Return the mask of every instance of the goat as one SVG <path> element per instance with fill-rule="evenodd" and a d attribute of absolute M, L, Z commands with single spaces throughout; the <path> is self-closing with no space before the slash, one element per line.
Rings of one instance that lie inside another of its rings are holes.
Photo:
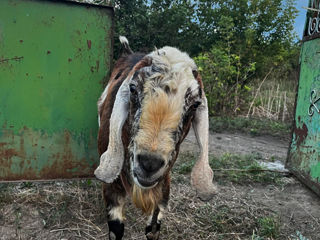
<path fill-rule="evenodd" d="M 186 54 L 175 48 L 167 46 L 147 54 L 133 53 L 126 38 L 120 37 L 125 53 L 116 62 L 108 84 L 98 101 L 99 128 L 98 137 L 98 149 L 100 156 L 100 164 L 95 171 L 95 177 L 103 182 L 103 194 L 108 215 L 109 239 L 121 240 L 124 233 L 124 220 L 123 211 L 126 194 L 131 196 L 134 204 L 149 216 L 145 232 L 147 239 L 158 239 L 161 221 L 169 199 L 170 185 L 170 172 L 177 158 L 180 145 L 188 133 L 192 123 L 200 150 L 200 156 L 192 170 L 191 181 L 201 199 L 209 200 L 217 190 L 212 182 L 213 174 L 208 162 L 208 108 L 201 77 L 193 60 Z"/>

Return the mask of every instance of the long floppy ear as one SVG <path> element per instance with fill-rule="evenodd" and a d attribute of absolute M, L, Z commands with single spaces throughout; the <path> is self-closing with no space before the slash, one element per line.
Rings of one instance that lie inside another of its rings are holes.
<path fill-rule="evenodd" d="M 107 183 L 112 183 L 119 175 L 122 169 L 123 164 L 124 160 L 124 149 L 121 136 L 122 136 L 122 129 L 128 115 L 130 94 L 129 88 L 129 84 L 135 72 L 144 67 L 148 66 L 152 64 L 152 60 L 150 57 L 146 57 L 139 61 L 130 72 L 125 80 L 124 80 L 117 93 L 112 112 L 110 119 L 109 138 L 109 142 L 107 151 L 102 154 L 100 158 L 100 164 L 97 168 L 94 173 L 97 179 Z"/>
<path fill-rule="evenodd" d="M 107 183 L 111 183 L 117 178 L 121 171 L 124 159 L 124 151 L 121 137 L 122 129 L 123 125 L 127 118 L 130 93 L 129 91 L 128 80 L 126 79 L 122 84 L 117 93 L 112 112 L 110 120 L 109 141 L 108 147 L 107 151 L 102 154 L 100 158 L 100 164 L 94 173 L 97 178 L 102 181 Z"/>
<path fill-rule="evenodd" d="M 203 93 L 202 100 L 203 98 L 203 103 L 199 106 L 197 110 L 192 124 L 198 144 L 200 148 L 200 155 L 197 161 L 192 170 L 191 175 L 191 183 L 196 188 L 197 194 L 201 199 L 205 201 L 210 200 L 217 191 L 217 187 L 212 183 L 213 177 L 213 172 L 209 165 L 208 156 L 209 129 L 208 108 L 207 103 L 207 99 Z"/>

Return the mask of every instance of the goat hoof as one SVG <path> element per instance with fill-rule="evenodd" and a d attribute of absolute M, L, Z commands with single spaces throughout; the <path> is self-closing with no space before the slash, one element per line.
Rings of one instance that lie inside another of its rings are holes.
<path fill-rule="evenodd" d="M 159 238 L 160 232 L 159 231 L 154 233 L 150 232 L 147 234 L 146 235 L 147 240 L 158 240 Z"/>
<path fill-rule="evenodd" d="M 160 232 L 161 222 L 159 222 L 154 225 L 147 226 L 145 230 L 146 230 L 145 233 L 147 240 L 158 240 L 160 235 Z"/>
<path fill-rule="evenodd" d="M 121 240 L 124 234 L 124 224 L 122 223 L 118 220 L 110 220 L 112 221 L 108 221 L 109 231 L 109 240 Z"/>
<path fill-rule="evenodd" d="M 197 194 L 200 199 L 200 200 L 204 201 L 208 201 L 212 199 L 217 193 L 216 192 L 213 192 L 209 193 L 197 193 Z"/>

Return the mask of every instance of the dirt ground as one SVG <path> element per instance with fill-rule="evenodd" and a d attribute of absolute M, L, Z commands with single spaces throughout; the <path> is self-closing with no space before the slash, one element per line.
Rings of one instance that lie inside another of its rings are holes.
<path fill-rule="evenodd" d="M 320 199 L 292 176 L 284 176 L 281 184 L 268 184 L 258 183 L 246 184 L 227 182 L 218 185 L 219 192 L 210 202 L 203 202 L 197 198 L 195 191 L 191 188 L 189 174 L 172 173 L 171 200 L 162 225 L 160 239 L 250 239 L 254 240 L 269 239 L 293 239 L 301 240 L 305 239 L 314 240 L 320 239 Z M 60 239 L 107 239 L 107 226 L 101 194 L 101 184 L 94 180 L 75 180 L 58 182 L 38 183 L 0 184 L 0 240 L 27 239 L 45 239 L 49 240 Z M 287 154 L 288 142 L 269 136 L 258 136 L 254 137 L 242 134 L 216 133 L 210 135 L 210 153 L 221 157 L 224 153 L 241 154 L 259 153 L 264 160 L 272 159 L 284 162 Z M 144 239 L 144 230 L 146 219 L 128 200 L 125 225 L 125 239 Z M 181 149 L 182 153 L 197 151 L 194 134 L 190 133 L 186 139 Z"/>
<path fill-rule="evenodd" d="M 209 140 L 209 153 L 216 155 L 221 155 L 225 153 L 240 154 L 244 154 L 259 153 L 265 159 L 269 159 L 270 157 L 274 157 L 284 162 L 285 161 L 289 145 L 289 142 L 282 139 L 280 139 L 270 136 L 252 136 L 244 134 L 238 133 L 210 133 Z M 190 151 L 197 152 L 198 148 L 195 136 L 192 129 L 189 134 L 184 141 L 181 147 L 181 152 Z"/>

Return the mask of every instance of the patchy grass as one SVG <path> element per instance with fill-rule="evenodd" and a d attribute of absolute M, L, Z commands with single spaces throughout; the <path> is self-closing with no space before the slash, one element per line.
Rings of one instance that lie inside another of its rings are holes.
<path fill-rule="evenodd" d="M 107 227 L 106 216 L 101 195 L 101 183 L 94 180 L 74 180 L 61 182 L 22 184 L 0 184 L 0 188 L 6 190 L 0 192 L 0 196 L 7 193 L 12 197 L 8 198 L 1 197 L 0 224 L 1 239 L 44 239 L 50 240 L 61 239 L 94 239 L 101 240 L 107 238 Z M 209 202 L 203 202 L 197 198 L 195 192 L 190 185 L 188 176 L 174 172 L 172 178 L 171 198 L 168 209 L 165 213 L 161 230 L 161 239 L 173 240 L 200 239 L 214 240 L 251 239 L 256 240 L 279 239 L 288 239 L 289 235 L 294 234 L 301 221 L 287 223 L 295 225 L 287 227 L 272 204 L 269 207 L 252 195 L 253 187 L 235 184 L 220 185 L 218 194 Z M 147 219 L 127 200 L 125 228 L 125 239 L 145 240 L 144 229 Z M 303 220 L 303 224 L 307 221 L 310 226 L 316 222 L 309 217 Z M 317 234 L 316 230 L 312 233 Z"/>
<path fill-rule="evenodd" d="M 172 240 L 231 240 L 235 239 L 246 240 L 265 240 L 302 239 L 297 237 L 297 230 L 301 231 L 301 236 L 317 236 L 320 222 L 306 214 L 305 209 L 300 209 L 303 194 L 297 193 L 297 182 L 292 185 L 292 193 L 298 194 L 293 196 L 285 192 L 283 186 L 276 185 L 278 176 L 273 177 L 263 172 L 249 172 L 215 171 L 215 180 L 218 184 L 219 192 L 208 202 L 202 202 L 190 185 L 189 174 L 195 161 L 196 155 L 183 153 L 176 164 L 173 171 L 169 206 L 164 215 L 161 230 L 161 239 Z M 101 240 L 107 238 L 107 221 L 101 191 L 101 182 L 94 180 L 74 180 L 70 181 L 62 181 L 38 183 L 30 182 L 22 183 L 0 184 L 0 227 L 1 239 L 34 239 L 38 240 L 75 239 L 94 239 Z M 254 154 L 244 156 L 225 154 L 219 158 L 210 155 L 210 163 L 213 169 L 229 168 L 250 169 L 256 170 L 260 167 L 254 162 L 262 156 Z M 129 198 L 126 205 L 125 235 L 123 239 L 145 240 L 144 230 L 147 217 L 142 215 L 140 211 L 134 208 Z M 282 200 L 300 202 L 288 208 Z"/>
<path fill-rule="evenodd" d="M 259 119 L 253 118 L 237 117 L 233 118 L 227 117 L 210 117 L 210 130 L 214 132 L 221 132 L 225 131 L 234 132 L 240 132 L 250 134 L 254 136 L 261 135 L 269 135 L 279 137 L 285 139 L 289 139 L 291 131 L 291 123 L 286 123 L 277 121 L 273 121 L 268 119 Z"/>
<path fill-rule="evenodd" d="M 277 238 L 279 235 L 280 230 L 279 219 L 274 217 L 263 217 L 258 219 L 259 229 L 258 234 L 263 237 Z"/>
<path fill-rule="evenodd" d="M 261 159 L 261 155 L 257 153 L 246 155 L 242 155 L 226 153 L 220 157 L 218 157 L 211 155 L 209 157 L 209 163 L 211 167 L 214 171 L 215 176 L 215 180 L 220 184 L 231 182 L 239 184 L 256 183 L 271 184 L 280 184 L 282 181 L 283 175 L 280 173 L 265 171 L 260 171 L 264 169 L 259 165 L 257 161 Z M 180 155 L 179 159 L 179 163 L 174 167 L 174 171 L 180 174 L 186 174 L 190 173 L 195 162 L 197 157 L 195 154 L 185 153 Z"/>

